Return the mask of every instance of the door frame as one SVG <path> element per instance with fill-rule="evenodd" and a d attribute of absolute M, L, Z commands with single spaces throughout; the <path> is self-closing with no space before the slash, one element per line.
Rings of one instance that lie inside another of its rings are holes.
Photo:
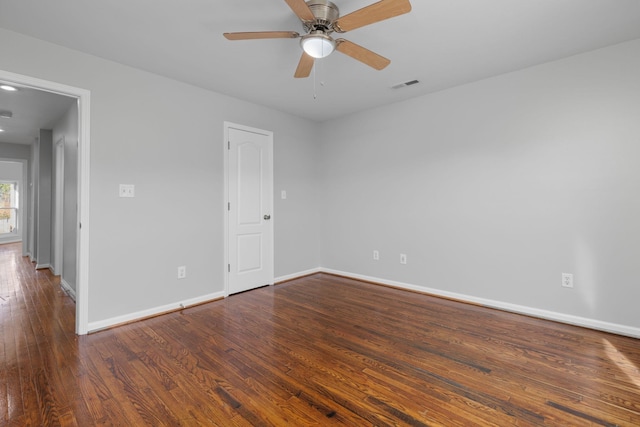
<path fill-rule="evenodd" d="M 88 332 L 89 302 L 88 296 L 89 290 L 89 247 L 90 217 L 89 213 L 90 201 L 90 93 L 89 90 L 10 72 L 0 69 L 0 80 L 7 83 L 76 98 L 78 103 L 78 189 L 77 204 L 78 208 L 77 225 L 76 274 L 76 334 L 85 336 Z"/>
<path fill-rule="evenodd" d="M 229 129 L 236 129 L 268 136 L 270 140 L 270 152 L 271 169 L 273 172 L 273 132 L 238 124 L 232 122 L 224 121 L 224 136 L 222 145 L 224 164 L 224 195 L 222 208 L 224 213 L 224 262 L 223 266 L 224 276 L 224 297 L 229 297 L 229 208 L 229 143 Z M 272 236 L 271 243 L 271 247 L 267 249 L 272 253 L 271 259 L 272 265 L 271 267 L 272 276 L 275 276 L 275 248 L 274 217 L 273 213 L 274 207 L 274 191 L 269 195 L 272 212 L 269 224 Z M 273 277 L 271 277 L 269 283 L 273 285 Z M 272 172 L 271 180 L 273 184 L 274 179 Z"/>
<path fill-rule="evenodd" d="M 53 228 L 54 232 L 53 257 L 53 266 L 54 274 L 62 277 L 63 259 L 63 235 L 64 195 L 64 171 L 65 137 L 63 136 L 55 142 L 54 150 L 55 166 L 55 177 L 54 200 L 55 223 Z"/>
<path fill-rule="evenodd" d="M 19 203 L 18 208 L 20 213 L 17 219 L 18 221 L 22 244 L 22 256 L 28 256 L 27 246 L 26 242 L 29 237 L 28 228 L 28 209 L 30 209 L 30 202 L 29 198 L 30 196 L 28 166 L 28 160 L 16 158 L 0 157 L 0 161 L 9 162 L 20 163 L 22 167 L 21 181 L 18 188 L 19 194 Z"/>

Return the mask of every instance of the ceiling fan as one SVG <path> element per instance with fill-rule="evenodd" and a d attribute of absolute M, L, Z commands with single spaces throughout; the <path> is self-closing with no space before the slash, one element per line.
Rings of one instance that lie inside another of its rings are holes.
<path fill-rule="evenodd" d="M 293 77 L 300 78 L 308 77 L 313 67 L 315 59 L 324 58 L 336 50 L 361 62 L 377 70 L 381 70 L 390 64 L 390 60 L 361 46 L 341 38 L 335 39 L 330 36 L 333 32 L 342 33 L 410 12 L 411 6 L 409 0 L 382 0 L 341 17 L 337 6 L 329 0 L 284 0 L 302 22 L 305 34 L 301 36 L 298 32 L 290 31 L 235 32 L 222 34 L 229 40 L 271 39 L 280 38 L 300 38 L 303 51 L 302 56 Z"/>

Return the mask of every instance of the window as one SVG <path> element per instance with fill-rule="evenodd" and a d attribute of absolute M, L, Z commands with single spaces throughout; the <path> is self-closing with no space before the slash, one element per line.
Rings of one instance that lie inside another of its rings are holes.
<path fill-rule="evenodd" d="M 18 221 L 18 197 L 17 182 L 0 182 L 0 235 L 12 233 L 17 233 Z"/>

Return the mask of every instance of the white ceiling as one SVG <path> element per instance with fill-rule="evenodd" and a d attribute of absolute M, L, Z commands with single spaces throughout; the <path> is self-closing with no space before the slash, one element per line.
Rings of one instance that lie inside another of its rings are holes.
<path fill-rule="evenodd" d="M 285 30 L 303 32 L 299 21 L 283 0 L 181 0 L 127 0 L 99 1 L 75 0 L 0 0 L 0 27 L 52 42 L 57 44 L 314 120 L 322 121 L 365 109 L 429 93 L 640 37 L 640 0 L 413 0 L 411 13 L 346 33 L 343 37 L 391 59 L 391 65 L 382 71 L 376 71 L 338 52 L 316 63 L 316 74 L 306 79 L 294 79 L 293 74 L 301 54 L 298 39 L 227 41 L 222 32 Z M 334 0 L 343 15 L 368 5 L 375 0 Z M 391 86 L 417 78 L 421 84 L 394 90 Z"/>
<path fill-rule="evenodd" d="M 20 144 L 31 144 L 39 136 L 39 129 L 51 129 L 55 124 L 68 110 L 76 100 L 73 98 L 29 88 L 19 87 L 17 92 L 7 92 L 0 89 L 0 111 L 10 111 L 14 117 L 9 119 L 0 117 L 0 138 L 0 142 Z"/>

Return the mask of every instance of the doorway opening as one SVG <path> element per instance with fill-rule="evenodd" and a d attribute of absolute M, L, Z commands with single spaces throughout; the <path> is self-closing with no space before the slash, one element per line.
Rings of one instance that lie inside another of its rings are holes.
<path fill-rule="evenodd" d="M 76 334 L 83 335 L 88 332 L 88 299 L 89 285 L 88 281 L 89 251 L 89 193 L 90 141 L 90 94 L 88 90 L 0 70 L 0 83 L 20 88 L 32 89 L 62 95 L 76 99 L 78 116 L 77 125 L 77 194 L 73 202 L 77 205 L 77 215 L 74 226 L 76 230 L 75 239 L 76 315 Z M 36 219 L 29 218 L 29 223 Z"/>

